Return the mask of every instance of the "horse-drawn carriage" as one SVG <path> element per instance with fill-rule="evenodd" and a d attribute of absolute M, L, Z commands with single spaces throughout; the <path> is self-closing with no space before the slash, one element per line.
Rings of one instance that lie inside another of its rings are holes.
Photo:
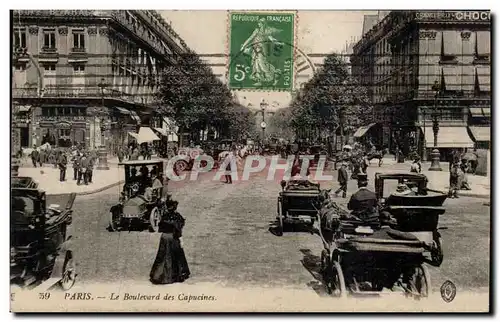
<path fill-rule="evenodd" d="M 134 227 L 149 228 L 149 232 L 158 232 L 162 208 L 164 207 L 165 201 L 162 195 L 163 191 L 157 191 L 167 187 L 156 187 L 155 182 L 152 177 L 153 172 L 163 186 L 165 178 L 163 178 L 163 164 L 164 160 L 160 159 L 152 160 L 140 160 L 126 161 L 118 165 L 124 166 L 125 176 L 125 181 L 119 202 L 115 205 L 111 207 L 109 214 L 109 223 L 108 230 L 112 232 L 117 231 L 123 228 L 130 228 Z"/>
<path fill-rule="evenodd" d="M 320 184 L 311 182 L 308 180 L 291 180 L 287 182 L 283 180 L 281 183 L 282 190 L 279 194 L 277 202 L 277 226 L 276 233 L 278 236 L 282 236 L 286 224 L 306 224 L 310 227 L 313 227 L 317 214 L 317 209 L 319 206 Z"/>
<path fill-rule="evenodd" d="M 46 207 L 46 195 L 44 191 L 38 190 L 38 184 L 29 177 L 12 178 L 11 196 L 12 202 L 10 232 L 10 283 L 21 288 L 45 287 L 49 289 L 57 285 L 64 290 L 69 290 L 76 282 L 76 273 L 74 257 L 74 252 L 72 248 L 71 237 L 66 229 L 72 224 L 72 207 L 76 194 L 70 194 L 65 209 L 60 209 L 59 205 L 53 204 Z"/>
<path fill-rule="evenodd" d="M 444 193 L 427 189 L 427 179 L 424 175 L 412 174 L 376 174 L 375 178 L 375 190 L 381 206 L 375 211 L 379 216 L 379 220 L 368 222 L 358 215 L 354 215 L 332 202 L 324 193 L 322 209 L 318 212 L 319 230 L 324 247 L 321 257 L 321 264 L 323 279 L 328 291 L 337 296 L 345 296 L 348 291 L 352 293 L 376 293 L 386 289 L 394 290 L 398 288 L 408 294 L 425 298 L 430 292 L 430 276 L 425 264 L 440 266 L 443 259 L 442 244 L 438 229 L 439 216 L 446 211 L 442 205 L 447 196 Z M 414 189 L 412 194 L 383 196 L 384 184 L 387 180 L 395 180 L 401 183 L 406 183 Z"/>

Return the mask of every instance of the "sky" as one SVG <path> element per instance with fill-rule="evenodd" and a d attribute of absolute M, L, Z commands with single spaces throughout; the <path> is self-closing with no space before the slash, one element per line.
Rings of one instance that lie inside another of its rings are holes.
<path fill-rule="evenodd" d="M 347 42 L 355 38 L 360 39 L 362 32 L 364 14 L 377 14 L 377 11 L 315 11 L 299 10 L 296 15 L 297 24 L 296 29 L 297 39 L 296 46 L 307 54 L 327 54 L 333 52 L 341 52 L 345 47 Z M 183 38 L 187 45 L 199 54 L 227 54 L 228 34 L 228 11 L 221 11 L 203 10 L 189 11 L 171 10 L 161 12 L 162 16 L 169 22 L 174 30 Z M 237 95 L 241 104 L 257 107 L 263 99 L 268 102 L 276 102 L 272 108 L 278 108 L 287 106 L 291 99 L 291 94 L 287 92 L 260 92 L 238 91 Z M 226 71 L 226 58 L 222 57 L 205 58 L 209 64 L 213 64 L 213 70 L 216 75 L 224 75 Z M 321 63 L 323 56 L 312 58 L 313 63 Z"/>

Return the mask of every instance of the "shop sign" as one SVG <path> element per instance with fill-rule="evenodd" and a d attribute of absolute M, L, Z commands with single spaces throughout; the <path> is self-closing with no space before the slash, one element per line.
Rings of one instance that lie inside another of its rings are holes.
<path fill-rule="evenodd" d="M 56 121 L 71 122 L 86 121 L 86 117 L 84 116 L 40 116 L 37 118 L 41 121 Z"/>
<path fill-rule="evenodd" d="M 491 15 L 490 11 L 420 11 L 416 13 L 416 19 L 419 20 L 430 21 L 428 20 L 449 21 L 490 21 L 490 17 Z"/>

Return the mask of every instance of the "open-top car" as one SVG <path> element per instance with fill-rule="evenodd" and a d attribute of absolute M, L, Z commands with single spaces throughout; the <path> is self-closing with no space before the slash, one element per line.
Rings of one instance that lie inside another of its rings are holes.
<path fill-rule="evenodd" d="M 125 181 L 119 202 L 110 208 L 108 231 L 117 231 L 125 228 L 129 230 L 134 227 L 138 227 L 143 228 L 148 227 L 151 232 L 158 232 L 158 227 L 161 217 L 161 213 L 165 203 L 165 198 L 161 197 L 166 194 L 166 177 L 164 177 L 164 159 L 154 159 L 150 160 L 136 160 L 119 163 L 124 168 L 125 174 Z M 159 180 L 159 185 L 154 182 Z"/>
<path fill-rule="evenodd" d="M 64 290 L 69 290 L 76 282 L 76 267 L 74 259 L 74 252 L 72 248 L 71 237 L 66 229 L 72 224 L 72 207 L 76 194 L 70 194 L 64 209 L 55 204 L 46 205 L 46 196 L 45 192 L 37 189 L 37 184 L 30 178 L 24 178 L 12 185 L 11 192 L 12 203 L 10 231 L 10 278 L 11 284 L 24 288 L 43 287 L 50 288 L 57 285 Z"/>

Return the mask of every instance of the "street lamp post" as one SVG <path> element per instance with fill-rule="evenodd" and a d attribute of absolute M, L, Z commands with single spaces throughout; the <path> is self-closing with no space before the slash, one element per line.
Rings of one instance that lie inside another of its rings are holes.
<path fill-rule="evenodd" d="M 263 99 L 262 98 L 260 105 L 262 116 L 262 121 L 260 125 L 261 125 L 262 131 L 262 142 L 264 142 L 265 138 L 265 130 L 267 125 L 265 121 L 265 111 L 268 105 L 266 101 Z"/>
<path fill-rule="evenodd" d="M 109 167 L 107 163 L 107 153 L 106 146 L 102 144 L 102 141 L 98 151 L 99 159 L 99 164 L 97 168 L 99 170 L 109 170 Z M 101 91 L 101 107 L 104 111 L 105 108 L 104 101 L 104 89 L 108 86 L 105 82 L 105 78 L 102 78 L 100 83 L 98 85 Z M 96 133 L 95 120 L 96 116 L 94 116 L 94 146 L 95 144 Z M 101 126 L 103 126 L 104 121 L 101 121 Z"/>
<path fill-rule="evenodd" d="M 439 161 L 440 161 L 440 153 L 437 147 L 438 134 L 439 130 L 439 122 L 438 117 L 437 100 L 439 95 L 440 89 L 440 84 L 436 80 L 434 84 L 431 89 L 435 92 L 434 105 L 432 116 L 433 129 L 434 141 L 434 148 L 431 154 L 431 165 L 428 171 L 442 171 Z"/>

